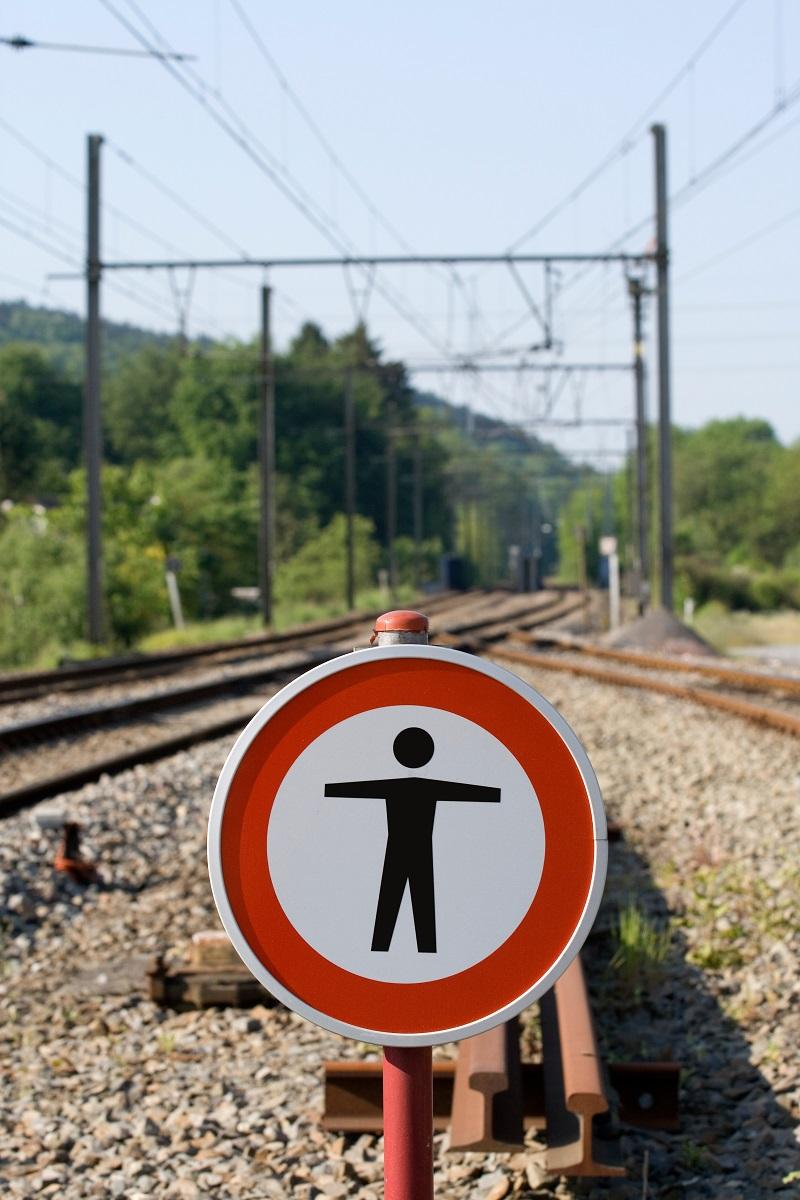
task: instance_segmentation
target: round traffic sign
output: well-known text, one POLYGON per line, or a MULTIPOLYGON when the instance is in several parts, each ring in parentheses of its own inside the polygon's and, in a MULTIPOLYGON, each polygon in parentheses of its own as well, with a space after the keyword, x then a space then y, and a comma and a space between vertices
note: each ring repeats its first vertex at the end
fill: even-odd
POLYGON ((258 712, 240 736, 223 768, 212 803, 208 839, 209 869, 216 906, 233 945, 254 976, 289 1007, 326 1028, 365 1041, 397 1045, 434 1044, 480 1033, 518 1013, 550 987, 579 950, 595 918, 605 878, 607 845, 604 811, 595 775, 579 740, 558 712, 530 686, 498 665, 445 648, 402 644, 357 652, 316 667, 287 686, 258 712))

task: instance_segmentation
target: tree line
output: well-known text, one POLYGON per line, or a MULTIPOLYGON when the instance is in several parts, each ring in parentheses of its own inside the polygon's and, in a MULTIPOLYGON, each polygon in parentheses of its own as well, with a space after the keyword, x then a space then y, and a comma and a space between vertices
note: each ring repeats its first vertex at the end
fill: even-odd
MULTIPOLYGON (((690 595, 699 605, 715 599, 732 608, 760 610, 800 606, 800 441, 784 447, 767 421, 759 418, 740 417, 713 421, 696 430, 672 429, 674 516, 674 544, 678 601, 690 595)), ((632 460, 608 478, 592 477, 575 489, 561 515, 559 534, 563 572, 578 577, 581 537, 585 536, 589 575, 598 573, 598 540, 603 533, 617 533, 623 567, 633 569, 636 537, 634 498, 635 468, 632 460)), ((657 514, 657 444, 654 430, 648 440, 648 539, 652 592, 657 596, 658 541, 657 514)))
MULTIPOLYGON (((577 475, 556 449, 488 418, 471 416, 413 390, 403 363, 387 360, 363 326, 330 341, 314 324, 304 324, 284 354, 276 355, 277 543, 277 606, 341 603, 344 593, 345 385, 351 375, 355 413, 357 588, 374 588, 379 570, 387 565, 387 460, 391 449, 396 461, 396 537, 394 549, 401 585, 435 583, 444 552, 461 555, 469 582, 492 583, 508 575, 508 545, 530 543, 548 515, 551 523, 577 475), (414 546, 414 473, 421 481, 422 545, 414 546), (537 481, 546 475, 552 485, 542 493, 537 481)), ((104 562, 111 643, 127 646, 170 620, 163 573, 168 558, 180 560, 180 591, 187 619, 210 619, 238 608, 233 590, 255 584, 259 493, 257 460, 259 369, 256 343, 182 343, 156 337, 109 356, 104 377, 104 562)), ((56 337, 54 346, 9 340, 0 347, 0 655, 5 662, 28 662, 42 655, 42 629, 52 644, 70 648, 82 638, 85 603, 84 559, 85 481, 81 465, 82 394, 74 352, 56 337)))
MULTIPOLYGON (((603 533, 617 534, 624 569, 632 573, 635 546, 634 465, 606 474, 570 462, 554 448, 515 427, 414 391, 402 362, 388 360, 363 326, 333 340, 308 323, 275 361, 277 456, 277 600, 279 612, 310 617, 318 606, 341 606, 345 596, 344 393, 350 371, 356 414, 356 583, 364 597, 388 563, 387 467, 390 445, 397 462, 395 557, 402 587, 436 582, 443 553, 460 555, 468 583, 514 582, 510 550, 539 556, 545 571, 569 582, 600 577, 599 540, 603 533), (422 547, 414 546, 414 476, 421 465, 423 522, 422 547)), ((233 591, 255 585, 259 498, 257 455, 259 369, 256 343, 199 341, 188 343, 109 323, 105 336, 103 522, 109 646, 128 646, 170 622, 164 571, 168 558, 179 559, 181 598, 187 619, 209 620, 242 608, 233 591)), ((15 665, 80 649, 85 615, 85 480, 81 465, 81 320, 76 316, 17 305, 0 305, 0 664, 15 665)), ((800 444, 783 447, 766 421, 742 417, 673 432, 677 596, 755 609, 800 604, 800 444)), ((649 540, 652 593, 657 596, 657 444, 649 431, 649 540)))

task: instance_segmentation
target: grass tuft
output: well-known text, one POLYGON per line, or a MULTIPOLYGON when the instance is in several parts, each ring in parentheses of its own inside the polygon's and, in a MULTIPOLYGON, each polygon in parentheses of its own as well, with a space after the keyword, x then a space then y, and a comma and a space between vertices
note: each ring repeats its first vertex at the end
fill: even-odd
POLYGON ((629 988, 639 988, 654 981, 658 976, 670 950, 671 934, 669 928, 661 928, 632 900, 619 912, 615 932, 616 949, 610 961, 611 968, 618 973, 622 982, 629 988))

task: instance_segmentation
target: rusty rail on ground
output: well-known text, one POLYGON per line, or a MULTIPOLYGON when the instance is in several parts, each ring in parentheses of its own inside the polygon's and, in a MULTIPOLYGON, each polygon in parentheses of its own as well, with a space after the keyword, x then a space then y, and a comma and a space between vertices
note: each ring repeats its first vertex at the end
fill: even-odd
POLYGON ((515 1019, 482 1034, 463 1040, 460 1044, 454 1079, 450 1149, 456 1150, 489 1152, 515 1150, 523 1143, 522 1071, 520 1057, 518 1020, 515 1019))
MULTIPOLYGON (((440 1132, 449 1127, 451 1151, 516 1152, 523 1148, 525 1130, 543 1131, 547 1142, 546 1167, 551 1174, 573 1176, 616 1176, 623 1175, 615 1128, 610 1119, 612 1108, 622 1122, 642 1128, 675 1130, 678 1126, 679 1065, 673 1062, 602 1064, 599 1058, 588 994, 579 957, 540 1003, 543 1041, 543 1062, 521 1062, 517 1019, 460 1043, 457 1062, 434 1062, 434 1129, 440 1132)), ((378 1061, 325 1062, 325 1109, 322 1126, 338 1132, 382 1132, 381 1066, 378 1061)))
POLYGON ((576 1176, 624 1176, 617 1140, 601 1138, 595 1120, 608 1113, 610 1108, 580 956, 573 961, 551 990, 540 1002, 542 1029, 547 1142, 546 1167, 552 1174, 576 1176))

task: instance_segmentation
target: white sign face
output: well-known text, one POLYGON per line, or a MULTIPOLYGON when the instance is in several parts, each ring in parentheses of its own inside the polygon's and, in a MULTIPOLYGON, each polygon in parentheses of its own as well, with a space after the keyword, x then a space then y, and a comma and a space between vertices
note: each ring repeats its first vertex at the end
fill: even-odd
POLYGON ((599 541, 599 552, 601 556, 608 557, 617 553, 617 538, 613 536, 602 536, 599 541))
POLYGON ((535 791, 516 759, 499 740, 472 721, 442 710, 418 706, 392 706, 361 713, 334 726, 312 742, 286 774, 275 799, 266 835, 269 871, 278 899, 297 932, 327 960, 360 976, 397 983, 416 983, 456 974, 484 959, 509 938, 529 909, 541 878, 545 849, 544 823, 535 791), (398 760, 394 746, 403 754, 403 733, 413 746, 412 730, 430 737, 434 752, 426 764, 408 767, 398 760), (386 948, 374 949, 376 929, 386 948), (324 795, 330 783, 343 795, 324 795))

